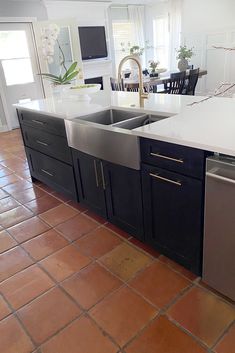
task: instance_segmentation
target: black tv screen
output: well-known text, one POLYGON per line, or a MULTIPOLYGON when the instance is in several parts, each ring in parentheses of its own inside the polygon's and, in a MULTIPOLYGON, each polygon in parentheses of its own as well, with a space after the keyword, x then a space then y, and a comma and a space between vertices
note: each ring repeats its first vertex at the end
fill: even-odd
POLYGON ((101 26, 91 26, 89 27, 79 27, 78 29, 79 31, 80 43, 82 58, 83 60, 101 58, 107 57, 107 49, 105 31, 105 27, 101 26))

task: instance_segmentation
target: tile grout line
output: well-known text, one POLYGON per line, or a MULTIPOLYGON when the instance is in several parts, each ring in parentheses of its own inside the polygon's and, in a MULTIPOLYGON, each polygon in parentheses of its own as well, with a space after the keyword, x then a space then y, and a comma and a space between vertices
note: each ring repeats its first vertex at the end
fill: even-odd
MULTIPOLYGON (((217 298, 221 299, 220 297, 208 289, 204 287, 203 288, 200 284, 195 282, 199 279, 196 279, 193 281, 190 280, 186 277, 192 284, 191 287, 192 288, 195 286, 197 286, 216 296, 217 298), (194 282, 194 285, 193 283, 194 282)), ((130 241, 129 241, 131 238, 126 239, 117 233, 110 229, 109 230, 111 231, 118 235, 118 236, 122 238, 123 241, 128 243, 131 246, 137 247, 135 244, 130 243, 130 241)), ((173 271, 184 277, 185 276, 167 264, 164 264, 168 267, 173 271)), ((225 330, 221 337, 217 340, 219 341, 228 331, 233 322, 225 329, 225 330)), ((146 252, 142 249, 138 247, 137 250, 144 252, 144 253, 146 252)), ((75 275, 87 267, 86 265, 86 267, 73 274, 74 275, 75 275)), ((227 305, 229 303, 225 300, 227 299, 222 299, 227 305)), ((18 272, 23 271, 29 267, 29 266, 24 269, 18 272)), ((37 265, 40 267, 38 263, 38 262, 34 264, 37 265)), ((66 204, 67 203, 60 200, 61 202, 66 204)), ((127 282, 126 281, 126 286, 129 286, 127 282)), ((101 227, 105 225, 103 224, 101 224, 101 227)), ((151 256, 149 255, 151 254, 147 253, 148 256, 151 256)), ((115 275, 115 274, 110 271, 113 274, 111 275, 115 275)), ((174 305, 174 303, 170 305, 168 306, 174 305)), ((87 215, 89 217, 92 219, 93 218, 87 215)), ((20 178, 24 180, 26 179, 22 178, 20 178)), ((43 190, 45 192, 47 192, 48 191, 43 190)), ((59 282, 59 286, 60 284, 62 282, 59 282)), ((52 194, 48 193, 50 192, 47 193, 50 195, 52 194)), ((43 267, 44 273, 45 271, 43 267)), ((218 342, 214 344, 216 345, 218 342)), ((106 266, 105 269, 107 270, 106 266)), ((182 297, 183 295, 179 296, 182 297)), ((80 212, 80 213, 84 213, 82 212, 80 212)), ((62 236, 64 235, 62 234, 61 234, 62 236)), ((143 298, 145 298, 144 295, 143 298)), ((103 300, 102 298, 101 302, 103 300)), ((90 265, 89 263, 88 266, 90 265)), ((56 196, 54 196, 52 195, 54 197, 56 196)), ((71 205, 70 207, 72 207, 71 205)), ((35 261, 34 259, 33 261, 35 261)), ((99 263, 98 261, 97 263, 99 263)), ((84 212, 85 213, 85 210, 84 212)), ((143 270, 144 272, 144 269, 143 270)), ((136 274, 137 276, 137 273, 136 274)), ((54 279, 53 280, 54 282, 54 279)), ((133 288, 132 289, 133 291, 133 288)), ((190 291, 190 288, 189 289, 190 291)))
POLYGON ((227 327, 223 330, 222 334, 218 337, 214 344, 213 344, 211 349, 213 350, 222 340, 226 335, 229 331, 232 326, 233 326, 235 322, 235 318, 231 323, 227 325, 227 327))
POLYGON ((36 343, 24 324, 21 319, 18 315, 18 312, 25 307, 33 302, 34 302, 41 298, 56 288, 58 288, 62 289, 64 294, 71 299, 70 295, 62 288, 58 285, 60 284, 54 282, 55 285, 51 287, 39 295, 37 297, 26 303, 22 306, 20 308, 16 309, 13 308, 10 303, 7 299, 3 294, 1 294, 4 299, 7 303, 12 311, 7 317, 13 315, 20 323, 27 335, 33 343, 34 347, 37 348, 39 347, 47 341, 51 339, 51 338, 55 336, 66 327, 79 318, 84 314, 84 312, 75 300, 72 297, 72 300, 80 310, 80 314, 64 326, 58 330, 52 335, 48 337, 45 341, 40 344, 36 343))

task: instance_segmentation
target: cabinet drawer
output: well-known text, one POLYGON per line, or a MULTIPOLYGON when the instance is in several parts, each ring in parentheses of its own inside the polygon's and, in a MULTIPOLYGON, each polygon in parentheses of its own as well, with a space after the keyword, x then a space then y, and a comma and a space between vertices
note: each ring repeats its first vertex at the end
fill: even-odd
POLYGON ((142 138, 140 140, 141 152, 141 156, 142 162, 146 163, 180 173, 198 178, 204 178, 205 155, 204 151, 192 148, 169 143, 142 138))
POLYGON ((54 135, 44 131, 27 126, 22 125, 22 133, 24 140, 25 145, 50 156, 58 159, 67 163, 72 164, 71 152, 65 137, 54 135))
POLYGON ((75 185, 75 181, 73 167, 43 154, 26 147, 26 152, 32 176, 48 185, 52 188, 59 192, 61 192, 69 196, 73 199, 77 200, 77 194, 75 185))
POLYGON ((53 133, 60 136, 66 137, 66 134, 64 120, 59 118, 56 118, 42 114, 28 111, 24 110, 18 110, 18 114, 19 122, 22 124, 31 125, 29 126, 35 127, 42 130, 53 133))

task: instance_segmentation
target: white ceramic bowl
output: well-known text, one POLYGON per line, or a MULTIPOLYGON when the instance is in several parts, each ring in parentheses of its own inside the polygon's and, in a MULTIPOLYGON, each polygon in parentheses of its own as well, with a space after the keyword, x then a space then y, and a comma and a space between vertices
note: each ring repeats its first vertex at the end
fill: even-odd
POLYGON ((76 96, 78 100, 90 100, 89 94, 92 94, 97 92, 100 90, 101 86, 100 84, 80 84, 82 85, 78 85, 70 87, 69 91, 69 95, 74 96, 76 96))
POLYGON ((160 69, 156 69, 155 72, 159 74, 167 71, 167 69, 165 68, 158 68, 160 69))

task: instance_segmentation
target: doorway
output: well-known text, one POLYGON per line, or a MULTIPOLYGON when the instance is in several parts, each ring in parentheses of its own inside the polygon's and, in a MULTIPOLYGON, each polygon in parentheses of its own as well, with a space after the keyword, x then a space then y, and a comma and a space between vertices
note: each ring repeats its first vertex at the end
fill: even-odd
POLYGON ((3 104, 6 120, 9 129, 20 127, 19 126, 16 110, 11 104, 43 98, 43 90, 41 78, 38 74, 40 72, 36 52, 32 27, 32 23, 22 23, 10 22, 8 23, 0 22, 0 92, 3 104))

